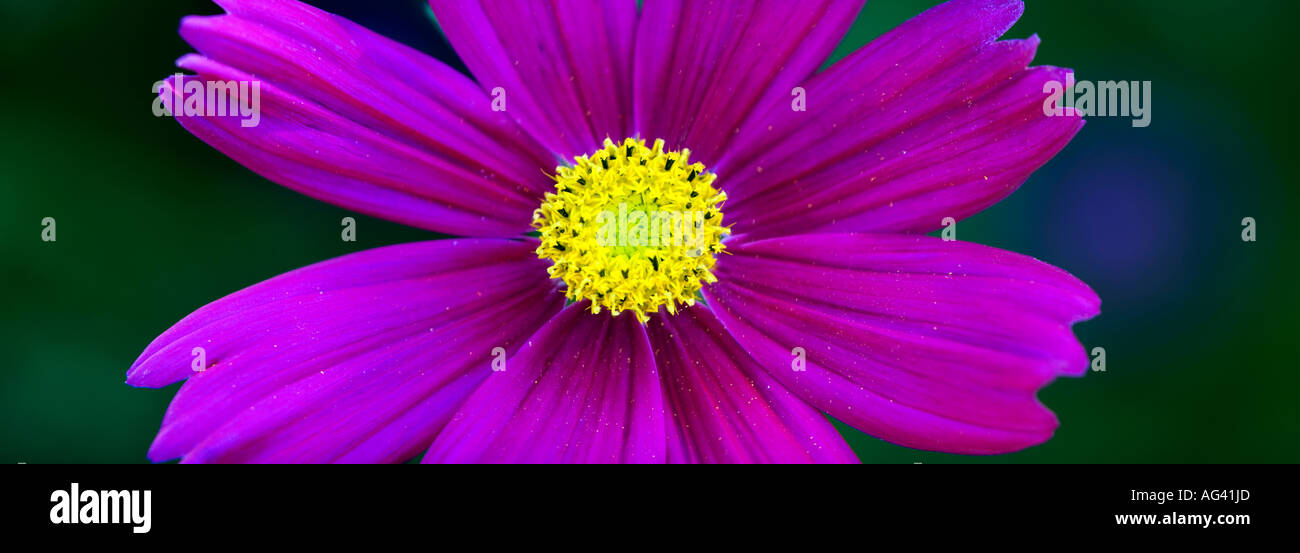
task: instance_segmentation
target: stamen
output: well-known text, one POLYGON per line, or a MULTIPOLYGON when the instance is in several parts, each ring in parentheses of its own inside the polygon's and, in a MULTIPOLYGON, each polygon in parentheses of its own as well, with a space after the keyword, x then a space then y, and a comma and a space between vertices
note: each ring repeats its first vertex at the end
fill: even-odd
POLYGON ((699 163, 689 163, 690 150, 664 152, 664 140, 656 140, 649 149, 642 139, 627 138, 619 145, 606 138, 603 148, 590 155, 576 157, 574 165, 557 167, 555 193, 546 193, 544 202, 534 213, 533 227, 540 231, 539 257, 553 262, 547 273, 566 284, 566 296, 573 301, 590 300, 593 315, 607 308, 615 315, 631 310, 643 324, 663 306, 673 315, 681 305, 693 306, 704 283, 714 283, 714 256, 724 251, 723 239, 730 234, 730 227, 723 227, 721 207, 727 196, 712 186, 716 176, 699 163))

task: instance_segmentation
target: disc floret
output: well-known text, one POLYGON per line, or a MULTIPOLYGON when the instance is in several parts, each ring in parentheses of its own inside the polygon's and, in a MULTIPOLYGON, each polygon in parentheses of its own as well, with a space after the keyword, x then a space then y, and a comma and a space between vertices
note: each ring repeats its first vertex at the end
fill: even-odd
POLYGON ((540 231, 539 257, 553 261, 548 274, 565 282, 567 298, 573 301, 589 300, 592 314, 608 309, 615 315, 631 310, 643 324, 662 307, 674 315, 681 305, 693 306, 704 283, 717 282, 712 270, 730 229, 722 225, 721 206, 727 195, 713 187, 716 177, 699 162, 690 163, 690 150, 664 151, 664 140, 657 140, 648 148, 642 139, 628 138, 618 144, 607 138, 602 149, 556 169, 555 192, 546 194, 543 204, 534 212, 533 227, 540 231))

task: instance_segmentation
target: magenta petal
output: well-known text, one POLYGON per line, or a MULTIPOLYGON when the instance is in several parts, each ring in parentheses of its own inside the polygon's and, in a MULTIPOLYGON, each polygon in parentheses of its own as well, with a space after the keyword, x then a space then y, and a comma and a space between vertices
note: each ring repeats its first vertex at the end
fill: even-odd
POLYGON ((613 318, 607 312, 591 315, 586 302, 572 304, 536 333, 518 353, 508 359, 502 372, 494 372, 464 404, 432 444, 423 462, 574 463, 662 463, 665 459, 665 422, 659 378, 645 329, 629 312, 613 318))
POLYGON ((752 360, 707 308, 696 306, 674 316, 654 315, 647 327, 662 381, 668 418, 667 457, 669 463, 857 463, 857 458, 825 416, 792 394, 752 360))
POLYGON ((296 270, 223 298, 186 317, 151 343, 127 374, 129 385, 159 387, 189 377, 169 408, 149 456, 156 461, 183 456, 186 462, 254 462, 401 461, 420 453, 463 400, 489 372, 494 347, 511 352, 562 307, 562 301, 533 252, 536 242, 496 240, 451 240, 391 246, 357 253, 296 270), (207 368, 193 372, 194 348, 203 348, 207 368))
POLYGON ((430 4, 449 41, 485 91, 504 93, 506 111, 535 137, 565 159, 595 151, 606 136, 618 140, 631 135, 631 64, 637 14, 636 0, 430 0, 430 4))
POLYGON ((1057 424, 1054 415, 1037 401, 1035 392, 1059 375, 1081 375, 1089 361, 1069 326, 1098 314, 1100 300, 1087 286, 1064 271, 1028 257, 988 247, 921 236, 827 234, 793 236, 731 245, 716 267, 719 281, 704 293, 720 320, 745 349, 791 391, 838 419, 885 440, 919 449, 984 454, 1014 451, 1048 440, 1057 424), (796 347, 806 353, 805 371, 795 371, 791 363, 796 347))
POLYGON ((646 139, 663 138, 671 149, 690 148, 701 162, 713 167, 727 145, 740 130, 741 121, 753 110, 778 105, 790 108, 792 89, 813 74, 836 46, 865 3, 861 0, 698 0, 646 0, 637 32, 635 79, 636 130, 646 139))
POLYGON ((188 81, 260 81, 260 120, 256 126, 242 126, 245 117, 177 117, 187 130, 256 172, 280 184, 330 203, 425 229, 468 236, 512 236, 528 229, 531 213, 548 184, 540 170, 554 168, 552 156, 505 115, 491 110, 489 98, 471 81, 440 62, 340 18, 298 2, 223 0, 229 15, 184 18, 180 34, 202 54, 184 56, 177 65, 199 74, 188 81))
POLYGON ((960 220, 1006 197, 1061 149, 1084 124, 1078 117, 1049 117, 1043 113, 1044 82, 1065 79, 1066 70, 1048 67, 1026 69, 1038 45, 1038 39, 992 42, 1014 23, 1024 7, 1017 1, 959 0, 938 6, 884 36, 804 84, 809 96, 807 112, 794 112, 784 105, 768 109, 749 121, 735 147, 722 162, 729 199, 727 214, 738 232, 762 237, 817 232, 924 232, 939 228, 945 216, 960 220))

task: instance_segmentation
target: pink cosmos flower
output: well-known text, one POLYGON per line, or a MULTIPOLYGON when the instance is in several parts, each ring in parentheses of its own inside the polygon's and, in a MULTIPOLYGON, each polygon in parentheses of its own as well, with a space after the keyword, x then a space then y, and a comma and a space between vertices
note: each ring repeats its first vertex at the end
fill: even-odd
POLYGON ((1030 66, 1039 39, 997 41, 1024 10, 1019 0, 956 0, 931 9, 827 69, 817 71, 861 9, 862 0, 751 1, 613 0, 432 0, 436 18, 475 79, 338 17, 290 0, 220 0, 226 15, 184 18, 179 32, 198 51, 177 61, 200 82, 261 81, 260 124, 245 128, 238 117, 177 117, 188 131, 273 182, 330 203, 428 230, 468 237, 377 248, 305 267, 232 294, 192 313, 151 343, 126 374, 132 386, 159 387, 186 380, 168 410, 148 457, 189 462, 401 462, 425 452, 425 462, 853 462, 857 459, 823 413, 885 440, 913 448, 978 455, 1015 451, 1048 440, 1058 423, 1035 393, 1058 375, 1081 375, 1089 362, 1070 325, 1098 314, 1100 300, 1086 285, 1060 269, 1012 252, 925 236, 949 216, 960 221, 1009 195, 1081 130, 1082 119, 1043 115, 1043 86, 1068 70, 1030 66), (615 205, 680 217, 646 241, 644 222, 608 224, 615 205), (203 348, 205 365, 192 371, 195 348, 203 348), (612 227, 624 242, 601 242, 612 227))

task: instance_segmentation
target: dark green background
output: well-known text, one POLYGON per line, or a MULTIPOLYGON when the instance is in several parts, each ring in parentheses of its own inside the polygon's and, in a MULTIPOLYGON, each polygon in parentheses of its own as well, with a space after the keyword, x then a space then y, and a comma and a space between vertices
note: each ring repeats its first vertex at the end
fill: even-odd
MULTIPOLYGON (((1040 395, 1063 422, 1049 443, 1011 456, 976 458, 920 452, 883 443, 847 428, 845 433, 866 462, 1300 462, 1300 369, 1296 353, 1296 249, 1291 241, 1298 169, 1295 155, 1294 1, 1029 1, 1026 15, 1009 37, 1042 36, 1037 63, 1074 67, 1082 80, 1153 80, 1153 123, 1146 129, 1131 128, 1127 119, 1093 119, 1071 145, 1008 200, 960 224, 960 237, 1033 255, 1067 269, 1093 286, 1103 298, 1103 316, 1075 327, 1085 345, 1106 347, 1109 371, 1056 382, 1040 395), (1259 242, 1242 243, 1239 223, 1245 215, 1258 219, 1259 242)), ((124 384, 124 371, 154 337, 196 307, 271 276, 337 255, 386 244, 425 239, 431 235, 332 207, 270 184, 195 139, 169 119, 152 117, 150 84, 173 72, 172 61, 189 50, 175 33, 182 14, 219 12, 208 2, 163 0, 146 2, 7 2, 0 4, 3 126, 0 136, 0 338, 0 462, 141 462, 174 389, 133 389, 124 384), (351 214, 360 221, 357 243, 339 241, 339 220, 351 214), (57 218, 58 242, 40 241, 40 220, 57 218)), ((447 48, 418 1, 321 3, 376 30, 448 60, 447 48)), ((866 9, 836 55, 844 55, 934 2, 877 0, 866 9)))

